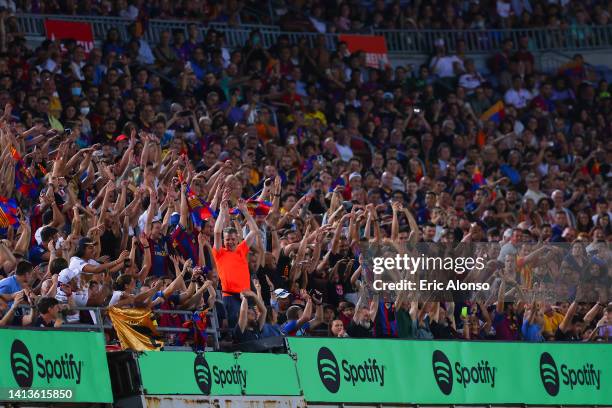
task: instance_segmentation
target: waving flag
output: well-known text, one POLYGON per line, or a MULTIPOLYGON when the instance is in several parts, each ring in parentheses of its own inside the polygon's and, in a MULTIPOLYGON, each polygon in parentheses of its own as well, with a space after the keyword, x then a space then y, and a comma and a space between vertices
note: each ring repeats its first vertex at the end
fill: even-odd
POLYGON ((472 181, 473 185, 471 189, 476 190, 481 186, 485 184, 485 180, 483 176, 478 167, 476 167, 472 176, 472 181))
MULTIPOLYGON (((252 216, 259 215, 267 215, 272 207, 272 203, 268 201, 262 200, 249 199, 247 202, 247 207, 249 212, 252 216)), ((236 207, 229 212, 234 215, 240 213, 239 209, 236 207)))
POLYGON ((112 307, 108 309, 108 313, 121 344, 123 350, 129 349, 137 351, 157 351, 165 344, 159 340, 156 323, 152 319, 152 312, 148 309, 131 309, 112 307))
POLYGON ((38 193, 38 180, 34 177, 33 177, 19 153, 14 146, 11 146, 11 155, 16 162, 15 167, 15 188, 23 195, 33 199, 37 197, 38 193))
POLYGON ((482 122, 492 121, 498 124, 504 119, 505 115, 504 104, 502 101, 499 101, 493 105, 486 111, 482 114, 480 118, 482 122))
POLYGON ((187 197, 191 218, 193 223, 196 227, 201 228, 204 222, 210 218, 214 218, 214 214, 208 203, 207 203, 199 197, 188 187, 187 190, 187 197))
POLYGON ((18 206, 15 199, 8 199, 4 197, 0 196, 0 228, 7 228, 11 226, 15 227, 19 225, 18 212, 18 206))

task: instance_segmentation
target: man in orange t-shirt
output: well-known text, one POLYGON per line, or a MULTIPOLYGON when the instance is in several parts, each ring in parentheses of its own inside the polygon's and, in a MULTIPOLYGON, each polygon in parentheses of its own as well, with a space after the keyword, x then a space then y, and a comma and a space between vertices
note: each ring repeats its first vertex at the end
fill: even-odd
POLYGON ((245 201, 240 199, 238 203, 238 208, 246 219, 249 230, 249 234, 238 245, 238 232, 234 227, 223 228, 229 220, 229 201, 224 196, 219 216, 216 221, 214 229, 214 247, 212 252, 221 282, 224 303, 227 313, 229 327, 236 326, 240 310, 241 302, 240 293, 250 289, 250 275, 248 263, 248 252, 256 243, 258 228, 255 221, 248 211, 245 201))

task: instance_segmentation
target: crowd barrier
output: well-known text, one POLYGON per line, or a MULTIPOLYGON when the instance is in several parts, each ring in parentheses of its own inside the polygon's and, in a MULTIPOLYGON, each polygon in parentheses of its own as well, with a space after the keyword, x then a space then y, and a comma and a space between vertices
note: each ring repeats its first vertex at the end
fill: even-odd
POLYGON ((483 404, 562 405, 612 405, 612 348, 606 344, 531 343, 300 338, 287 338, 287 353, 157 352, 113 352, 105 354, 103 333, 97 332, 41 330, 0 329, 0 400, 105 403, 137 397, 190 396, 206 398, 235 396, 303 398, 307 403, 349 404, 353 403, 376 404, 466 405, 483 404), (70 392, 70 398, 53 397, 53 390, 70 392))
MULTIPOLYGON (((428 30, 414 29, 392 30, 374 30, 369 34, 384 36, 390 53, 413 54, 430 54, 437 39, 444 39, 448 50, 452 52, 456 50, 457 40, 461 39, 465 41, 465 51, 472 53, 489 53, 499 49, 504 39, 511 38, 517 45, 519 37, 526 36, 530 37, 530 49, 535 52, 552 51, 567 51, 604 49, 612 45, 612 25, 600 26, 574 26, 567 29, 538 28, 518 29, 454 30, 428 30)), ((281 31, 278 26, 254 24, 241 24, 237 27, 221 23, 211 23, 205 26, 198 25, 202 36, 208 28, 214 28, 224 33, 226 45, 230 47, 243 46, 253 30, 259 30, 263 47, 269 47, 276 43, 281 35, 287 36, 291 42, 305 41, 309 47, 320 46, 321 38, 328 49, 335 49, 339 35, 331 33, 322 34, 315 32, 293 32, 281 31)), ((103 40, 110 28, 117 28, 123 41, 128 39, 127 27, 133 21, 126 18, 111 17, 18 14, 16 16, 19 29, 25 35, 31 37, 45 36, 44 20, 48 18, 58 20, 88 22, 92 25, 94 34, 97 40, 103 40)), ((152 45, 158 44, 160 33, 164 30, 183 30, 187 32, 188 22, 181 20, 162 20, 152 19, 147 22, 144 38, 152 45)))

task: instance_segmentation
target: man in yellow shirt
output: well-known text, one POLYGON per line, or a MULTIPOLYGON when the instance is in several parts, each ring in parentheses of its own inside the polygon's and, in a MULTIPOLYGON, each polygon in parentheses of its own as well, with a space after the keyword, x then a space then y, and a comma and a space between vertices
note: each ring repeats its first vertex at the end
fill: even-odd
POLYGON ((543 334, 545 337, 549 336, 553 336, 561 322, 563 321, 564 315, 556 311, 551 305, 547 304, 544 309, 544 321, 543 334))

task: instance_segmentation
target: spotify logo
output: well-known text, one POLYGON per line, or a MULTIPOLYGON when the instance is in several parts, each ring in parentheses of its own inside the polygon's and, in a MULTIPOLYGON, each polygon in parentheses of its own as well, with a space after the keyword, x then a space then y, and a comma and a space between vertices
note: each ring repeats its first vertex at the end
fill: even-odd
POLYGON ((545 352, 541 354, 540 361, 540 374, 543 385, 548 394, 552 396, 556 396, 558 394, 560 386, 559 379, 559 373, 555 361, 549 353, 545 352))
POLYGON ((194 361, 194 374, 196 382, 204 395, 209 395, 211 390, 211 372, 208 364, 202 354, 197 354, 197 355, 194 361))
POLYGON ((326 347, 323 347, 319 350, 317 358, 318 370, 322 383, 329 392, 334 393, 338 392, 340 385, 340 375, 338 362, 331 350, 326 347))
POLYGON ((438 386, 444 395, 448 395, 452 392, 453 382, 451 364, 448 358, 443 352, 439 350, 435 350, 432 356, 432 366, 435 380, 438 386))
POLYGON ((33 365, 29 350, 23 342, 19 340, 14 340, 12 344, 10 357, 11 361, 11 366, 14 378, 19 386, 24 388, 31 387, 33 382, 33 365))

